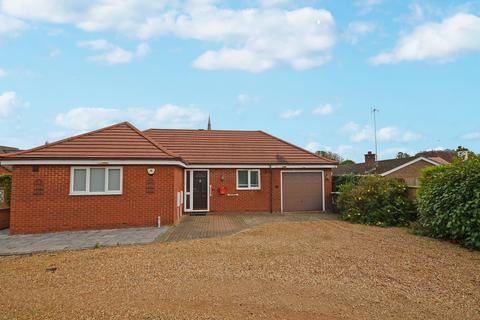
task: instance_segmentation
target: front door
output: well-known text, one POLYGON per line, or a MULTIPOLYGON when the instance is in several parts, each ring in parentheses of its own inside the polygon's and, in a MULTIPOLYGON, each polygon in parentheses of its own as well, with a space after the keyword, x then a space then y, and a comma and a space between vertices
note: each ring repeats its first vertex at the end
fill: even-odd
POLYGON ((186 170, 185 189, 185 211, 209 211, 209 178, 207 170, 186 170))

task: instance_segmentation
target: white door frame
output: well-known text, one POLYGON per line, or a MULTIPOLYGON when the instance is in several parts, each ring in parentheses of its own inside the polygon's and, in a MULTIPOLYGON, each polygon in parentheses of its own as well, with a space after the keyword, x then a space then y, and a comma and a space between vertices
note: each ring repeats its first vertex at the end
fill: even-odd
POLYGON ((210 174, 209 169, 185 169, 184 172, 184 212, 210 212, 210 199, 211 193, 210 178, 210 174), (194 202, 193 195, 193 173, 196 171, 203 172, 207 172, 207 209, 199 210, 193 210, 194 205, 193 200, 194 202), (187 208, 187 194, 190 198, 191 209, 187 208), (190 187, 187 183, 187 175, 190 175, 190 187), (190 190, 187 189, 190 188, 190 190))
POLYGON ((284 207, 283 202, 283 173, 297 173, 301 172, 305 173, 312 172, 316 173, 321 172, 322 174, 322 212, 326 212, 325 203, 325 174, 324 170, 287 170, 283 171, 283 169, 280 173, 280 186, 281 206, 281 210, 282 214, 284 212, 283 207, 284 207))

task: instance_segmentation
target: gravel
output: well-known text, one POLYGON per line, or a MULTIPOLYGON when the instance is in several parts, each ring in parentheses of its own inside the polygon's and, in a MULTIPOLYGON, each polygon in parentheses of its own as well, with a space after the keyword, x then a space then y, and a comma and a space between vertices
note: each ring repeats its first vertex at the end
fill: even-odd
POLYGON ((351 224, 339 221, 310 221, 269 224, 243 231, 237 234, 220 238, 97 249, 28 256, 0 258, 0 319, 309 319, 480 319, 480 252, 472 252, 449 243, 411 235, 405 229, 393 228, 385 229, 351 224))

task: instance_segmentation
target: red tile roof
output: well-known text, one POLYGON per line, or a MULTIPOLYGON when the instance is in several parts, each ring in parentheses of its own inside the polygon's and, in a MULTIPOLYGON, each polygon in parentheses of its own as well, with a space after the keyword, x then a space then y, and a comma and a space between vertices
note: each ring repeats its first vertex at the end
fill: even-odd
POLYGON ((180 156, 186 161, 191 164, 310 164, 327 165, 336 164, 336 162, 320 157, 303 149, 261 131, 235 131, 213 130, 190 130, 168 129, 150 129, 143 132, 160 145, 180 156))
POLYGON ((79 135, 32 149, 4 156, 4 158, 41 159, 163 159, 175 159, 179 157, 160 146, 155 142, 128 122, 124 122, 118 124, 87 133, 79 135))

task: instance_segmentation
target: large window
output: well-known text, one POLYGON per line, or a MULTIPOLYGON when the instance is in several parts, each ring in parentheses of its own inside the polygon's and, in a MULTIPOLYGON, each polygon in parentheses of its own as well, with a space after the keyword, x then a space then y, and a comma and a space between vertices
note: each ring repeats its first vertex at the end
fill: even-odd
POLYGON ((259 169, 249 170, 240 169, 238 170, 237 171, 237 189, 242 190, 259 190, 260 188, 260 171, 259 169))
POLYGON ((122 178, 123 172, 121 167, 72 167, 71 172, 71 184, 70 193, 73 195, 93 195, 122 194, 122 178))

